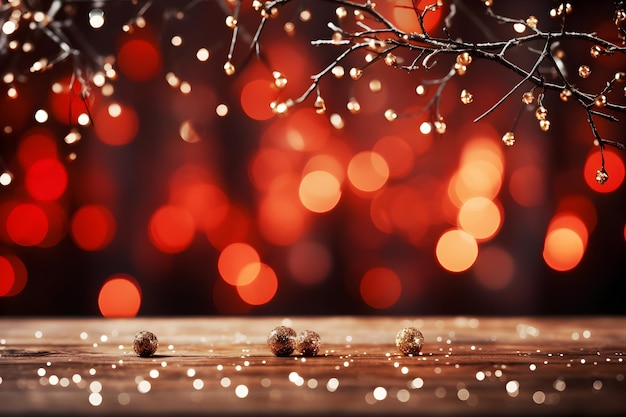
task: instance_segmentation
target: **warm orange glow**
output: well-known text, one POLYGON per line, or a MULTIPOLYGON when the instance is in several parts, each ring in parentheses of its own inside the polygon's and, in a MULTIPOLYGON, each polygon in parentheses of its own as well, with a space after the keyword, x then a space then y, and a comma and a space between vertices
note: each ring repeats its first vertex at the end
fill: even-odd
POLYGON ((436 247, 436 257, 441 266, 445 269, 452 272, 461 272, 471 268, 478 256, 478 245, 474 237, 462 230, 456 229, 452 229, 443 233, 438 240, 436 247))
POLYGON ((261 191, 265 191, 269 188, 273 181, 281 175, 294 171, 293 164, 287 152, 282 150, 268 147, 265 147, 258 150, 254 156, 249 166, 249 176, 256 189, 261 191))
POLYGON ((94 112, 94 123, 93 127, 99 139, 106 144, 114 146, 121 146, 133 141, 139 129, 139 119, 134 109, 124 105, 120 104, 120 111, 119 115, 112 116, 109 111, 107 105, 99 106, 94 112))
POLYGON ((556 213, 563 213, 568 212, 575 215, 584 222, 587 231, 590 233, 594 230, 597 222, 597 214, 595 206, 589 198, 581 195, 572 195, 560 199, 556 208, 556 213))
POLYGON ((363 276, 360 283, 360 293, 363 301, 371 307, 377 309, 385 309, 394 305, 398 300, 401 294, 402 289, 402 285, 400 280, 395 272, 385 267, 378 267, 368 270, 363 276))
POLYGON ((42 129, 34 129, 27 132, 20 141, 17 153, 17 157, 22 167, 26 169, 39 160, 48 159, 56 159, 58 154, 55 140, 52 134, 46 130, 42 129))
POLYGON ((278 279, 273 269, 266 264, 260 263, 258 273, 255 279, 248 283, 237 286, 237 291, 242 300, 251 305, 257 306, 265 304, 272 300, 276 293, 278 288, 278 279))
POLYGON ((9 212, 6 223, 6 228, 8 236, 17 244, 23 246, 32 246, 40 244, 45 238, 48 232, 49 226, 49 222, 44 210, 35 204, 26 203, 17 205, 9 212))
POLYGON ((170 201, 172 205, 178 206, 186 209, 192 217, 197 227, 206 230, 216 227, 223 221, 227 214, 229 206, 229 201, 227 196, 220 188, 213 184, 206 182, 198 181, 193 183, 183 184, 179 184, 175 187, 171 187, 170 201))
POLYGON ((348 165, 347 171, 348 177, 352 185, 358 190, 366 192, 371 192, 379 190, 387 181, 389 177, 389 167, 383 157, 377 153, 372 151, 361 151, 353 156, 348 165))
POLYGON ((389 178, 401 178, 407 175, 414 167, 414 155, 413 150, 407 141, 400 137, 396 136, 384 136, 377 141, 373 147, 373 151, 381 155, 385 160, 389 168, 389 178))
POLYGON ((84 250, 91 251, 100 250, 108 246, 115 234, 116 225, 115 220, 108 208, 100 205, 86 205, 78 209, 74 214, 71 220, 71 235, 75 243, 84 250))
POLYGON ((583 172, 584 178, 587 184, 592 190, 603 193, 613 192, 620 187, 624 181, 626 170, 624 163, 622 159, 623 154, 619 154, 615 151, 611 149, 605 148, 604 152, 605 168, 609 176, 609 180, 603 184, 599 184, 596 180, 596 172, 601 166, 601 157, 599 149, 592 151, 587 157, 583 172))
POLYGON ((101 288, 98 299, 98 306, 103 317, 110 318, 128 318, 135 317, 139 310, 141 303, 141 290, 139 285, 136 280, 129 276, 124 274, 117 274, 112 276, 105 282, 101 288))
POLYGON ((146 81, 155 77, 159 72, 161 68, 161 53, 153 43, 143 39, 132 39, 125 42, 120 48, 117 57, 117 64, 121 72, 128 78, 133 81, 146 81))
POLYGON ((0 296, 10 297, 19 294, 25 287, 27 280, 27 271, 21 259, 12 254, 4 253, 6 254, 0 255, 0 296))
POLYGON ((303 108, 293 113, 289 118, 287 122, 287 130, 286 135, 287 145, 294 150, 301 151, 315 151, 321 149, 326 143, 330 136, 330 126, 326 118, 316 113, 314 109, 308 108, 303 108))
POLYGON ((192 216, 188 211, 181 207, 170 205, 164 205, 157 209, 150 218, 148 230, 150 239, 154 246, 161 251, 167 253, 176 253, 184 251, 192 242, 194 235, 196 226, 192 216))
POLYGON ((518 204, 525 207, 536 207, 544 204, 546 193, 546 187, 545 176, 537 166, 525 166, 515 170, 511 175, 509 182, 509 190, 513 199, 518 204))
POLYGON ((222 250, 218 259, 218 270, 223 280, 229 284, 235 286, 245 285, 249 284, 257 278, 261 269, 260 257, 256 249, 247 243, 237 242, 229 245, 222 250))
POLYGON ((259 79, 248 82, 243 88, 241 94, 241 104, 244 111, 249 117, 255 120, 266 120, 272 118, 274 115, 270 105, 270 103, 276 100, 278 96, 278 91, 270 80, 266 79, 259 79))
POLYGON ((477 240, 487 240, 493 237, 499 230, 502 224, 502 219, 500 207, 493 201, 484 197, 475 197, 468 200, 461 206, 458 216, 458 226, 463 230, 469 233, 477 240))
POLYGON ((558 212, 551 220, 547 229, 548 233, 557 229, 566 228, 575 232, 581 240, 583 244, 583 248, 586 248, 588 239, 588 230, 584 222, 575 213, 567 212, 558 212))
POLYGON ((214 248, 221 250, 232 243, 248 240, 252 221, 248 213, 242 207, 235 205, 230 205, 227 213, 224 219, 218 226, 205 229, 206 237, 214 248))
POLYGON ((482 196, 491 199, 495 198, 501 189, 502 181, 502 174, 495 165, 488 161, 482 160, 468 160, 462 164, 455 178, 452 199, 455 204, 461 204, 473 197, 482 196))
POLYGON ((302 235, 308 225, 308 214, 310 214, 303 206, 298 197, 298 193, 300 182, 294 175, 283 175, 275 180, 266 194, 259 203, 257 214, 258 218, 257 223, 262 236, 270 243, 281 246, 290 244, 298 240, 302 235))
POLYGON ((320 283, 329 275, 332 265, 332 256, 328 248, 321 244, 311 241, 303 240, 290 245, 287 264, 290 274, 293 279, 301 284, 308 285, 314 285, 320 283))
POLYGON ((584 243, 580 235, 573 230, 568 228, 557 228, 549 231, 546 235, 543 252, 543 257, 547 265, 551 268, 558 271, 567 271, 576 267, 581 260, 584 254, 584 243))
POLYGON ((341 191, 339 181, 330 173, 326 171, 314 171, 305 175, 300 185, 299 192, 299 196, 302 203, 308 210, 318 213, 323 213, 332 210, 339 202, 341 195, 341 191))
POLYGON ((510 284, 513 278, 515 271, 515 262, 512 256, 505 250, 498 246, 489 246, 491 247, 482 248, 473 269, 476 279, 485 287, 492 290, 501 290, 510 284))
POLYGON ((342 184, 345 178, 345 168, 338 158, 329 154, 321 153, 311 157, 306 163, 303 168, 302 173, 304 175, 308 174, 314 171, 325 171, 329 173, 341 184, 342 184))
POLYGON ((66 170, 62 163, 55 159, 41 159, 30 166, 26 173, 26 187, 30 195, 37 200, 48 201, 58 199, 66 190, 68 179, 66 170))

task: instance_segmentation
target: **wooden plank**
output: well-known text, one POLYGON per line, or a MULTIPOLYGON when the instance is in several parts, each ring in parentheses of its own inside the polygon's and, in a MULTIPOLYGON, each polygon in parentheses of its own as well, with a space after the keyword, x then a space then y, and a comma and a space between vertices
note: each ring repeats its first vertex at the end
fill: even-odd
POLYGON ((626 318, 614 317, 529 318, 399 317, 298 317, 287 319, 276 317, 228 317, 156 318, 124 319, 37 319, 17 318, 0 320, 0 415, 115 414, 139 415, 190 414, 317 415, 321 414, 386 415, 473 415, 532 414, 617 415, 626 413, 626 365, 623 358, 626 347, 626 318), (323 346, 317 357, 274 357, 265 343, 271 329, 282 323, 298 330, 316 330, 322 336, 323 346), (420 356, 402 356, 395 347, 395 333, 405 326, 419 327, 426 339, 420 356), (159 348, 154 357, 140 358, 132 351, 132 338, 139 330, 151 330, 159 339, 159 348))

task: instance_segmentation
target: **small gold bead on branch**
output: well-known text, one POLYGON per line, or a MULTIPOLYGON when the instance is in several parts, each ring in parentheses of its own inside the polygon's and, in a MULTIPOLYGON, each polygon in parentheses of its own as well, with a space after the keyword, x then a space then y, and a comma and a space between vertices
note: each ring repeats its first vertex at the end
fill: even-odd
POLYGON ((532 91, 527 91, 529 92, 525 92, 522 97, 522 102, 525 104, 529 105, 533 103, 535 99, 534 95, 532 91))
POLYGON ((572 95, 572 92, 568 89, 564 89, 559 93, 560 98, 563 102, 567 102, 572 95))
POLYGON ((536 29, 538 23, 538 19, 534 16, 530 15, 526 20, 526 24, 531 28, 536 29))
POLYGON ((597 58, 605 51, 599 45, 595 45, 590 48, 590 54, 592 58, 597 58))
POLYGON ((551 123, 549 120, 540 120, 539 123, 540 129, 545 132, 546 131, 547 131, 550 129, 551 123))
POLYGON ((603 94, 599 94, 601 95, 596 96, 594 100, 594 105, 598 107, 604 107, 607 103, 607 97, 603 94))
POLYGON ((514 132, 510 131, 508 131, 502 136, 502 140, 503 142, 506 146, 510 146, 514 145, 515 141, 515 137, 514 132))
POLYGON ((447 126, 443 119, 439 119, 441 120, 434 121, 433 124, 437 133, 440 134, 445 134, 447 129, 447 126))
POLYGON ((595 178, 597 183, 601 184, 605 184, 608 181, 609 177, 607 172, 603 169, 598 169, 596 172, 596 176, 595 178))
POLYGON ((317 96, 317 97, 314 103, 314 107, 317 114, 324 114, 326 111, 326 107, 324 99, 320 96, 317 96))
POLYGON ((229 15, 228 17, 227 15, 225 22, 227 27, 231 29, 233 29, 236 27, 237 27, 238 22, 236 18, 233 16, 229 15))
POLYGON ((464 66, 468 66, 472 62, 472 58, 471 56, 468 52, 464 52, 458 55, 457 54, 456 61, 457 63, 464 66))
POLYGON ((578 69, 578 75, 582 78, 588 78, 591 74, 591 70, 589 66, 585 65, 581 65, 578 69))
POLYGON ((394 121, 398 116, 396 112, 392 109, 387 109, 384 113, 384 117, 389 121, 394 121))
POLYGON ((397 62, 397 60, 396 56, 392 53, 390 52, 385 56, 384 61, 387 66, 395 66, 397 62))
POLYGON ((355 98, 351 98, 346 105, 346 106, 350 113, 355 114, 360 112, 361 108, 360 104, 355 98))
POLYGON ((230 76, 234 74, 235 72, 235 66, 229 61, 227 61, 224 65, 224 67, 223 67, 226 74, 226 75, 230 76))
POLYGON ((454 65, 454 68, 457 74, 461 76, 465 75, 467 71, 467 66, 465 65, 459 64, 457 61, 454 65))
POLYGON ((461 92, 460 97, 462 103, 467 105, 473 102, 473 94, 467 90, 465 89, 464 88, 461 92))
POLYGON ((614 76, 614 79, 618 82, 622 82, 626 81, 626 72, 616 72, 614 76))
POLYGON ((351 78, 354 80, 358 80, 362 75, 362 70, 358 68, 354 67, 352 68, 351 68, 349 73, 351 78))
POLYGON ((288 81, 284 75, 278 71, 274 71, 272 74, 274 79, 274 83, 276 87, 280 89, 284 89, 287 85, 288 81))
POLYGON ((539 106, 536 110, 535 112, 535 116, 537 120, 546 120, 548 112, 546 108, 544 106, 539 106))

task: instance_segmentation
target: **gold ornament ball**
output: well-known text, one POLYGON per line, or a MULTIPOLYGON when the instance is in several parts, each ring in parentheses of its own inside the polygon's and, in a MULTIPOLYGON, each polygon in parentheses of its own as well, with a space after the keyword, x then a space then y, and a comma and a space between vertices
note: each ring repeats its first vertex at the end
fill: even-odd
POLYGON ((396 336, 396 345, 400 352, 401 352, 405 355, 417 355, 421 350, 423 346, 424 340, 424 336, 419 330, 414 327, 406 327, 399 331, 396 336))
POLYGON ((267 344, 271 352, 276 356, 289 356, 294 352, 296 345, 296 341, 297 335, 294 329, 286 326, 278 326, 271 330, 267 339, 267 344))
POLYGON ((147 331, 139 331, 135 336, 133 340, 133 349, 138 356, 143 357, 149 357, 153 355, 157 351, 158 347, 158 340, 156 336, 151 332, 147 331))
POLYGON ((304 330, 298 335, 296 343, 296 350, 300 352, 302 356, 316 356, 320 350, 321 340, 320 335, 316 332, 309 330, 304 330))

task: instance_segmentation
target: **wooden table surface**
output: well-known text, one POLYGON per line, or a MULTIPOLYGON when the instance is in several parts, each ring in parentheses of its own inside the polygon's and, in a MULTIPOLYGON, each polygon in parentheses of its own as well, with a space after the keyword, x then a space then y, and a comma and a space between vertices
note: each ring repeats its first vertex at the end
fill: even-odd
POLYGON ((207 415, 245 414, 254 415, 319 415, 324 414, 383 415, 405 414, 420 415, 626 415, 626 318, 613 317, 526 318, 464 317, 227 317, 153 318, 124 319, 0 318, 0 415, 38 414, 55 415, 207 415), (270 330, 283 323, 298 331, 309 329, 319 333, 324 344, 317 357, 274 357, 265 343, 270 330), (400 355, 395 346, 395 334, 406 325, 419 328, 426 338, 422 353, 414 357, 400 355), (159 337, 159 348, 154 357, 138 358, 132 350, 132 339, 139 330, 149 330, 159 337))

